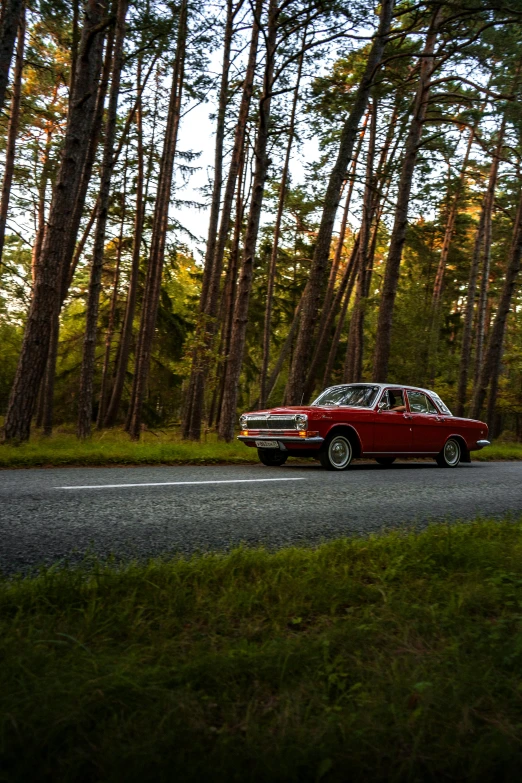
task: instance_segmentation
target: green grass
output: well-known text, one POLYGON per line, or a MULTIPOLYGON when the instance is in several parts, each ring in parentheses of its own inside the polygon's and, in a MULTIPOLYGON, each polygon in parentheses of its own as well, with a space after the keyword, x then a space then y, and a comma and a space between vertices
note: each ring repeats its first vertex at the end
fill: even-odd
POLYGON ((16 446, 0 445, 0 468, 12 468, 73 465, 82 466, 159 464, 215 464, 220 463, 237 464, 257 462, 257 453, 236 440, 229 444, 219 442, 214 435, 199 443, 182 441, 176 431, 155 434, 150 432, 144 434, 139 442, 134 442, 122 431, 107 431, 94 434, 90 440, 80 441, 72 434, 61 433, 49 438, 38 436, 33 437, 30 442, 16 446))
MULTIPOLYGON (((213 433, 200 443, 182 441, 177 430, 155 433, 146 431, 139 442, 132 442, 123 431, 112 430, 94 434, 91 439, 81 442, 72 433, 60 432, 50 438, 34 436, 29 443, 16 446, 0 445, 0 468, 13 468, 74 465, 81 466, 160 464, 245 464, 258 462, 256 451, 247 447, 235 440, 229 444, 219 442, 213 433)), ((522 460, 522 443, 495 444, 479 452, 473 452, 472 459, 483 461, 496 460, 522 460)))
POLYGON ((33 578, 0 582, 0 781, 118 782, 151 781, 327 781, 518 781, 522 759, 522 520, 433 526, 418 535, 402 531, 372 538, 341 540, 312 549, 292 548, 273 553, 242 548, 230 554, 121 566, 90 563, 86 568, 49 570, 33 578))
POLYGON ((515 442, 511 443, 500 443, 494 442, 492 445, 478 452, 472 452, 472 460, 482 461, 515 460, 522 460, 522 443, 515 442))

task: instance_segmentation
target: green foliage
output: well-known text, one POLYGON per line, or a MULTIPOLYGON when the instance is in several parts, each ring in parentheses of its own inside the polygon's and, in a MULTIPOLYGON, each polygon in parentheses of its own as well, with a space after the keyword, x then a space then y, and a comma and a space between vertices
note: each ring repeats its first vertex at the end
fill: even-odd
POLYGON ((403 530, 376 537, 334 541, 314 549, 292 548, 270 553, 261 549, 121 566, 88 561, 80 568, 52 568, 33 578, 0 581, 0 760, 3 780, 118 781, 168 780, 199 781, 315 781, 516 780, 521 762, 520 672, 522 647, 522 521, 477 521, 473 523, 431 526, 419 534, 403 530))

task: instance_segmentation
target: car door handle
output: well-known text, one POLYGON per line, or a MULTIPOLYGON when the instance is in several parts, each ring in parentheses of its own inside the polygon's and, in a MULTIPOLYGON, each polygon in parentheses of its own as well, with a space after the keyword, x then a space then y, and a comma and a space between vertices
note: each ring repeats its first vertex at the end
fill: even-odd
POLYGON ((436 420, 440 422, 445 422, 445 418, 441 417, 436 417, 436 420))
POLYGON ((410 419, 413 417, 410 414, 404 413, 403 416, 406 419, 410 419))

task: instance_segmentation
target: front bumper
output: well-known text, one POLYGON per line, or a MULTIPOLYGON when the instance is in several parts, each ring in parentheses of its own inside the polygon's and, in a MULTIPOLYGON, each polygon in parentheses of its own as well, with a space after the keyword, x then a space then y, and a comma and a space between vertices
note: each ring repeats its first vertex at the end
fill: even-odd
POLYGON ((479 450, 490 445, 490 441, 485 439, 483 440, 478 440, 475 447, 470 450, 479 450))
POLYGON ((301 444, 318 447, 324 442, 324 438, 319 436, 314 436, 305 438, 298 436, 286 436, 266 435, 260 434, 258 435, 249 435, 247 436, 241 435, 236 438, 248 445, 254 445, 255 441, 263 440, 268 441, 278 441, 280 450, 287 450, 285 444, 289 442, 290 448, 295 444, 301 444))

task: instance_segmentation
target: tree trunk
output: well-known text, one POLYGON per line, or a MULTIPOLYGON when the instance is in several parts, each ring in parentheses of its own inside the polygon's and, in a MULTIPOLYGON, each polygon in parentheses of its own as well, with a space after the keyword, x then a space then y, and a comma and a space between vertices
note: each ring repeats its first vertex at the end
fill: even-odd
POLYGON ((243 196, 245 188, 244 176, 245 162, 245 147, 244 145, 237 180, 237 193, 234 228, 224 289, 222 320, 222 360, 219 395, 217 403, 216 424, 219 426, 225 386, 226 370, 232 330, 234 306, 236 292, 239 255, 239 249, 244 218, 244 201, 243 196))
POLYGON ((477 121, 471 130, 458 181, 448 213, 447 218, 441 253, 436 273, 432 295, 430 333, 428 351, 428 371, 431 385, 435 384, 435 379, 441 320, 441 306, 445 271, 454 234, 456 221, 459 210, 460 202, 465 182, 468 163, 478 123, 477 121))
MULTIPOLYGON (((488 181, 488 185, 483 197, 480 217, 475 239, 469 279, 462 340, 457 397, 456 414, 462 416, 465 410, 470 363, 473 338, 473 325, 477 284, 479 273, 481 254, 486 251, 485 246, 486 233, 490 233, 491 217, 494 204, 494 197, 498 173, 499 159, 504 131, 504 120, 501 131, 501 139, 492 158, 488 181)), ((487 249, 487 269, 489 273, 489 248, 487 249)))
POLYGON ((155 329, 161 286, 168 221, 168 214, 171 198, 174 162, 177 143, 184 75, 187 28, 187 0, 182 0, 179 15, 178 36, 167 122, 156 197, 149 258, 136 355, 135 370, 129 417, 129 434, 133 440, 139 439, 141 431, 142 406, 149 373, 151 352, 155 329))
POLYGON ((46 200, 47 187, 49 180, 49 165, 51 146, 52 142, 53 128, 51 121, 48 121, 46 131, 46 139, 42 159, 42 167, 40 179, 38 186, 38 194, 35 238, 32 251, 31 271, 33 286, 36 280, 36 272, 41 252, 45 232, 46 200))
POLYGON ((259 103, 259 117, 255 153, 255 169, 250 207, 246 231, 241 270, 235 306, 230 348, 227 365, 224 397, 219 426, 219 436, 228 442, 233 439, 239 380, 245 344, 248 309, 253 273, 253 265, 257 241, 266 177, 269 163, 267 148, 277 31, 278 6, 276 0, 269 0, 268 21, 266 36, 266 55, 262 94, 259 103))
POLYGON ((496 398, 506 324, 521 265, 522 249, 522 194, 521 194, 516 216, 512 241, 507 269, 495 319, 489 336, 488 343, 478 382, 475 387, 471 413, 472 418, 478 418, 483 407, 489 384, 491 388, 487 414, 488 425, 492 427, 495 414, 496 398))
POLYGON ((492 220, 494 208, 496 186, 498 178, 498 171, 504 143, 506 119, 504 115, 499 133, 499 141, 493 154, 492 169, 493 176, 489 179, 487 196, 488 204, 485 218, 481 280, 475 332, 475 383, 479 381, 480 369, 482 364, 485 335, 486 316, 489 288, 489 282, 491 259, 492 225, 492 220))
POLYGON ((105 338, 105 349, 100 390, 98 412, 96 425, 98 430, 103 428, 106 413, 109 391, 109 372, 111 351, 115 327, 121 262, 126 214, 127 175, 127 159, 125 163, 121 210, 120 230, 118 240, 118 246, 114 274, 113 289, 110 304, 108 323, 105 338))
POLYGON ((344 277, 345 283, 339 289, 336 297, 337 301, 336 304, 341 305, 340 313, 330 348, 325 368, 323 379, 323 389, 329 386, 342 331, 346 319, 346 315, 356 278, 357 272, 358 248, 358 238, 353 247, 351 256, 346 268, 344 277))
POLYGON ((201 348, 195 350, 192 359, 192 369, 184 415, 183 428, 183 437, 199 440, 201 431, 201 424, 204 394, 206 365, 205 356, 208 352, 215 333, 214 323, 219 299, 219 289, 226 243, 230 227, 230 220, 240 163, 243 152, 247 124, 253 90, 259 38, 259 21, 262 11, 264 0, 256 0, 248 60, 243 85, 237 123, 235 128, 232 155, 223 201, 219 231, 215 245, 214 257, 209 264, 206 286, 204 282, 200 304, 201 317, 197 332, 202 331, 201 348))
MULTIPOLYGON (((349 211, 355 179, 357 160, 357 155, 354 159, 350 176, 350 182, 342 216, 339 236, 336 248, 327 290, 321 311, 321 316, 317 332, 317 341, 309 369, 304 391, 304 399, 308 400, 313 392, 318 372, 327 351, 327 345, 336 313, 335 305, 339 303, 339 297, 334 300, 334 288, 341 259, 345 238, 349 211)), ((347 279, 345 275, 343 281, 347 279)))
POLYGON ((382 382, 387 378, 391 344, 391 337, 394 307, 399 278, 402 253, 406 235, 409 203, 414 170, 417 158, 430 94, 431 78, 435 67, 434 54, 438 27, 441 20, 442 12, 440 6, 435 13, 430 26, 420 64, 420 76, 413 113, 413 117, 407 139, 398 190, 394 221, 383 284, 379 313, 373 371, 373 381, 382 382))
POLYGON ((0 206, 0 271, 2 264, 2 259, 5 237, 6 223, 15 163, 16 142, 18 133, 22 87, 22 74, 24 62, 25 32, 25 8, 22 7, 20 18, 13 83, 13 89, 7 135, 5 171, 3 179, 0 206))
POLYGON ((289 403, 298 403, 304 391, 310 338, 318 308, 329 257, 334 222, 341 196, 341 189, 352 154, 360 121, 366 108, 372 85, 379 67, 391 23, 394 0, 382 0, 379 28, 373 42, 362 79, 354 97, 353 105, 342 130, 339 150, 336 162, 330 175, 309 278, 309 292, 303 304, 298 337, 289 380, 289 403))
POLYGON ((4 428, 4 438, 8 441, 23 441, 29 438, 31 421, 41 381, 44 373, 53 323, 57 316, 59 299, 64 273, 64 249, 70 240, 71 219, 82 173, 93 123, 96 94, 95 86, 100 74, 104 34, 100 27, 105 9, 105 5, 97 0, 87 0, 73 102, 69 112, 61 162, 52 202, 31 304, 26 325, 21 353, 7 411, 4 428))
MULTIPOLYGON (((277 211, 272 242, 272 247, 268 273, 266 306, 265 311, 263 337, 263 351, 260 384, 260 399, 259 404, 261 408, 265 407, 267 399, 266 392, 266 385, 270 353, 271 320, 274 288, 276 273, 279 242, 287 188, 291 152, 294 139, 296 113, 303 65, 303 53, 301 52, 298 63, 298 68, 292 103, 289 126, 288 139, 281 179, 277 211)), ((306 27, 303 37, 303 46, 305 45, 306 35, 306 27)))
MULTIPOLYGON (((131 270, 123 325, 118 348, 117 362, 111 396, 104 422, 104 427, 112 427, 116 424, 122 396, 129 358, 132 338, 132 331, 135 313, 139 278, 140 257, 144 217, 144 164, 142 106, 140 101, 136 111, 137 141, 137 163, 136 200, 131 270)), ((138 86, 141 82, 141 65, 138 63, 138 86)))
POLYGON ((233 33, 233 25, 235 14, 233 0, 226 0, 227 13, 223 43, 223 56, 217 113, 215 150, 214 155, 214 176, 209 221, 208 237, 206 247, 204 272, 202 285, 201 302, 203 310, 213 274, 221 197, 223 182, 223 155, 225 128, 226 111, 228 100, 230 58, 233 33))
POLYGON ((113 170, 117 114, 123 58, 123 46, 125 34, 125 22, 127 10, 127 0, 117 0, 116 25, 111 84, 104 137, 103 157, 101 166, 98 213, 93 243, 92 261, 88 295, 82 366, 81 370, 78 405, 77 435, 81 440, 89 437, 91 433, 93 402, 93 388, 97 334, 97 326, 105 245, 106 230, 110 200, 110 189, 113 170))
POLYGON ((452 240, 455 228, 455 224, 459 209, 460 201, 465 182, 469 158, 475 137, 477 125, 477 122, 471 130, 466 150, 462 164, 456 188, 447 217, 446 224, 441 253, 435 279, 432 297, 432 309, 435 311, 439 306, 441 300, 443 289, 444 276, 452 240))
POLYGON ((2 111, 4 105, 6 92, 9 81, 9 74, 17 32, 19 29, 24 7, 24 0, 6 0, 3 4, 0 29, 0 111, 2 111))
MULTIPOLYGON (((113 27, 111 26, 105 49, 102 71, 98 86, 90 136, 87 145, 79 183, 74 200, 74 204, 69 221, 69 228, 62 246, 61 279, 57 292, 57 302, 55 306, 54 321, 51 329, 47 363, 45 368, 44 397, 42 401, 44 434, 48 436, 52 435, 56 361, 58 353, 59 329, 59 316, 67 295, 77 265, 97 214, 98 202, 97 201, 82 237, 77 247, 75 247, 88 187, 99 141, 106 94, 112 61, 113 27)), ((76 103, 76 98, 70 97, 69 112, 76 103)))
POLYGON ((366 305, 370 287, 373 267, 373 255, 370 251, 371 227, 375 214, 377 204, 376 197, 376 174, 374 167, 377 108, 377 102, 373 101, 370 134, 367 157, 366 180, 363 200, 361 226, 359 234, 359 254, 356 296, 351 321, 345 362, 343 382, 359 382, 361 379, 364 344, 364 324, 366 305))

